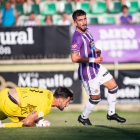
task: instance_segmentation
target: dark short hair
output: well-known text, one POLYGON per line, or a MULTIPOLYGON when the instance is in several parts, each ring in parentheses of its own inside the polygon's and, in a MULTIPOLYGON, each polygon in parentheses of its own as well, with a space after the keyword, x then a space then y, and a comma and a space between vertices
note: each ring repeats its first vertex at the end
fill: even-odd
POLYGON ((30 12, 30 14, 28 15, 35 14, 35 12, 30 12))
POLYGON ((82 10, 78 10, 74 11, 72 16, 74 21, 78 18, 76 17, 79 16, 86 15, 86 12, 82 10))
POLYGON ((52 18, 52 16, 50 15, 46 15, 45 20, 46 21, 48 16, 50 16, 51 17, 51 21, 53 21, 52 18))
POLYGON ((70 100, 73 100, 73 93, 68 89, 64 87, 58 87, 54 93, 53 96, 56 98, 65 98, 65 99, 69 97, 70 97, 70 100))
POLYGON ((128 6, 127 5, 123 5, 122 8, 122 10, 126 8, 128 9, 128 6))

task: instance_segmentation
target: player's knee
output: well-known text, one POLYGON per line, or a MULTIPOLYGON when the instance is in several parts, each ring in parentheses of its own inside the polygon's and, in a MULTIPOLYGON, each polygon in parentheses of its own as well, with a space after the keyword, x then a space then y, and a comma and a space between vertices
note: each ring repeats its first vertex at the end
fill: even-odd
POLYGON ((101 101, 101 97, 100 96, 96 96, 96 98, 92 98, 92 95, 89 99, 89 101, 90 103, 95 105, 99 103, 101 101))
POLYGON ((109 89, 108 88, 108 92, 112 94, 118 93, 117 92, 118 90, 118 86, 113 87, 115 88, 109 89))

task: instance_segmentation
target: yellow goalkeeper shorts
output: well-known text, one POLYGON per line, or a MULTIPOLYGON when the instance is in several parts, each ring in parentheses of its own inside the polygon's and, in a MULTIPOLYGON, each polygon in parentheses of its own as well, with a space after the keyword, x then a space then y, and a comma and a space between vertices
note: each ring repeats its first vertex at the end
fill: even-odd
POLYGON ((22 115, 21 112, 21 108, 16 104, 11 101, 8 96, 8 90, 10 89, 6 88, 1 91, 0 92, 0 110, 10 119, 14 122, 19 122, 19 117, 26 117, 29 115, 27 114, 22 115))

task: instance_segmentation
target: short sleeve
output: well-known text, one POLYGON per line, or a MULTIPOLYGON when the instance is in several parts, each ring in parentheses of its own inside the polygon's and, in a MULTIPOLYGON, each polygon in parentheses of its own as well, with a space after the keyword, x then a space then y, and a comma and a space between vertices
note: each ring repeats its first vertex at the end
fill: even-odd
POLYGON ((81 36, 79 35, 74 35, 72 39, 72 41, 71 50, 80 51, 80 49, 82 45, 83 42, 81 36))

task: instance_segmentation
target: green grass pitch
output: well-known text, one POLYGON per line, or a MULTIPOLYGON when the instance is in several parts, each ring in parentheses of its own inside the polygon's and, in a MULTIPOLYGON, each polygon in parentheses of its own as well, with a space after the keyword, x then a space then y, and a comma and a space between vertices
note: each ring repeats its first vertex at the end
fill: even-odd
MULTIPOLYGON (((122 112, 118 111, 117 113, 121 116, 126 118, 126 123, 122 124, 115 121, 107 121, 106 116, 107 112, 104 111, 92 112, 89 118, 90 118, 91 122, 94 126, 84 126, 80 125, 77 121, 78 116, 82 113, 80 112, 68 112, 62 111, 64 112, 58 111, 60 112, 50 112, 47 116, 46 114, 45 119, 49 120, 51 122, 51 126, 46 128, 32 128, 28 127, 16 128, 0 128, 0 140, 140 140, 140 112, 122 112)), ((2 122, 7 122, 10 120, 6 120, 2 122)))

